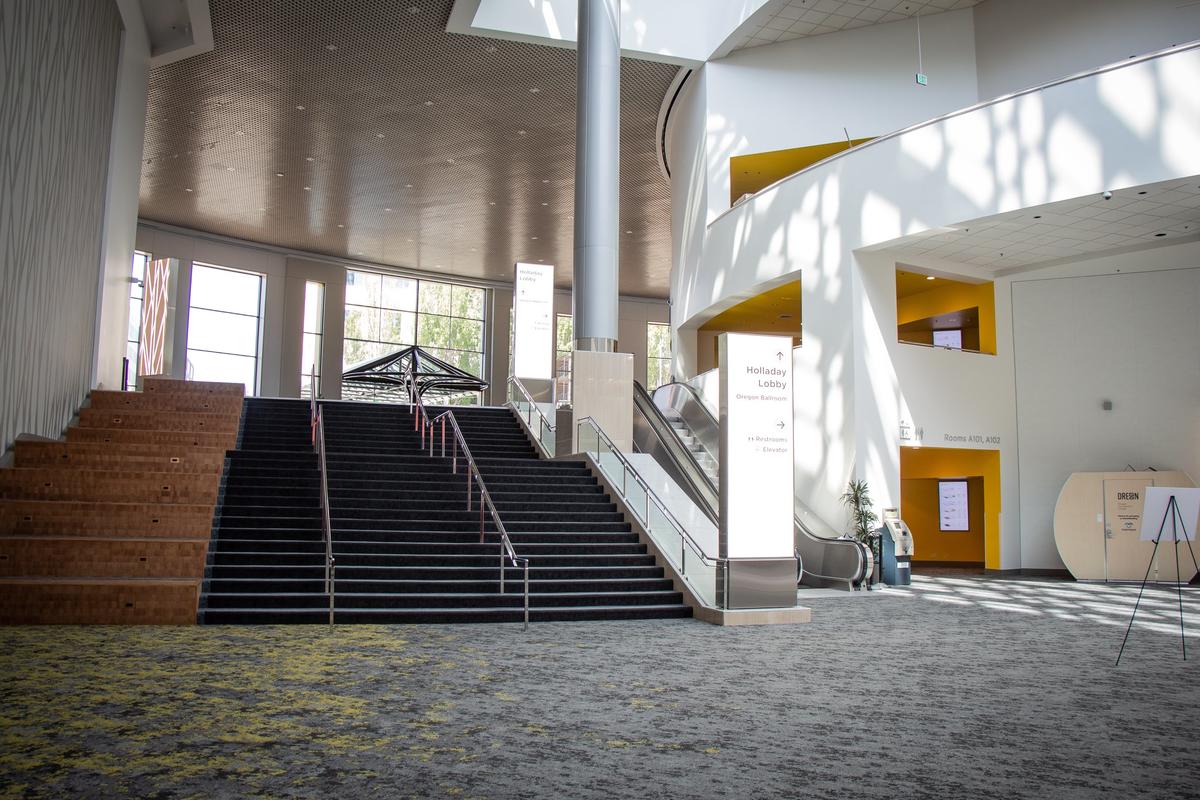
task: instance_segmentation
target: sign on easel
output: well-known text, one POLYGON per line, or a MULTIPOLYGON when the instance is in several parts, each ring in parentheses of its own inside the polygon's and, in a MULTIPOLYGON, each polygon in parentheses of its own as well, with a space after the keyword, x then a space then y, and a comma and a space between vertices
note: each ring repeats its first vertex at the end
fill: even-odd
POLYGON ((1165 487, 1147 486, 1145 492, 1144 509, 1142 515, 1140 540, 1145 541, 1159 541, 1164 543, 1195 540, 1197 522, 1200 517, 1200 488, 1165 487), (1172 496, 1178 516, 1168 514, 1172 496))
POLYGON ((513 298, 513 375, 525 379, 550 380, 553 376, 554 327, 553 322, 554 282, 554 266, 517 262, 515 266, 513 298))

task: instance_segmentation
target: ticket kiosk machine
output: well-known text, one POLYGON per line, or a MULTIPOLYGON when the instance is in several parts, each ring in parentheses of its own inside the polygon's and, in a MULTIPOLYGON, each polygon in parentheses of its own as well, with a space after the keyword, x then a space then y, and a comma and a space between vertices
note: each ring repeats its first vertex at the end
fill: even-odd
POLYGON ((914 551, 912 534, 907 525, 899 517, 897 509, 885 509, 883 516, 884 525, 879 532, 881 540, 881 577, 884 584, 895 586, 911 585, 911 563, 914 551))

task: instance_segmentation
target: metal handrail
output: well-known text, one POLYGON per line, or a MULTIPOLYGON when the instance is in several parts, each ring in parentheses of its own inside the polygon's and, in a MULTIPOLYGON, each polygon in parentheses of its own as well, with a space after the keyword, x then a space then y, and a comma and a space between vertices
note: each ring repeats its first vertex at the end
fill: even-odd
MULTIPOLYGON (((509 386, 517 389, 524 400, 537 415, 539 420, 539 428, 535 438, 539 447, 546 456, 552 457, 556 454, 550 451, 543 442, 541 436, 541 427, 543 426, 551 433, 552 437, 556 437, 556 426, 552 424, 533 399, 521 380, 515 376, 510 376, 508 380, 509 386)), ((509 404, 520 415, 520 411, 516 407, 516 403, 510 397, 509 404)), ((527 425, 532 432, 532 427, 526 419, 527 425)))
POLYGON ((414 417, 414 430, 420 429, 422 453, 428 436, 429 457, 435 457, 435 426, 440 422, 441 457, 446 459, 446 420, 451 424, 452 472, 457 475, 458 451, 460 447, 466 464, 465 473, 467 477, 467 511, 472 510, 473 483, 477 485, 480 495, 479 504, 480 544, 485 543, 485 506, 495 524, 500 537, 500 559, 499 592, 503 596, 505 588, 505 558, 513 567, 523 570, 523 617, 524 629, 528 630, 529 618, 529 559, 517 556, 507 531, 493 502, 477 463, 472 455, 453 411, 449 409, 431 420, 419 391, 411 366, 405 373, 411 399, 410 412, 414 417))
POLYGON ((628 474, 632 474, 635 480, 645 493, 648 499, 653 501, 658 509, 668 521, 699 554, 706 564, 716 565, 722 560, 718 557, 710 556, 701 545, 694 540, 678 520, 665 506, 654 491, 645 481, 637 470, 625 457, 594 419, 590 416, 582 418, 577 424, 577 428, 585 423, 589 423, 599 438, 603 440, 610 450, 618 459, 628 474))
POLYGON ((324 580, 325 592, 328 597, 328 624, 334 625, 336 565, 332 549, 332 534, 327 469, 325 431, 322 413, 316 399, 316 380, 315 366, 310 373, 310 421, 312 432, 314 452, 317 454, 320 479, 320 504, 322 512, 322 525, 325 548, 325 575, 324 580))

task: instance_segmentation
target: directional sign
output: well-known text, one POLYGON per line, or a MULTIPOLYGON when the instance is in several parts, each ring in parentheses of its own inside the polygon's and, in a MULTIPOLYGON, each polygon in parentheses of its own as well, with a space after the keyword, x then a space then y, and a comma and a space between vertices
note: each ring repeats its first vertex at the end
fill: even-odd
POLYGON ((553 315, 554 267, 550 265, 517 263, 515 267, 513 319, 514 330, 513 349, 513 372, 516 377, 548 380, 552 378, 553 356, 553 315))
POLYGON ((794 556, 793 415, 793 382, 790 337, 724 333, 721 338, 720 376, 721 450, 720 481, 721 556, 728 558, 790 558, 794 556))

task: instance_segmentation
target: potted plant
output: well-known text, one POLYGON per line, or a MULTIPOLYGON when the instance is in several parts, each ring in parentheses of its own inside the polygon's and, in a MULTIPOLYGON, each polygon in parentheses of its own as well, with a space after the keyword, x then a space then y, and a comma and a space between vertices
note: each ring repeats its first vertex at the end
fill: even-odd
MULTIPOLYGON (((849 535, 871 548, 875 564, 879 565, 880 554, 878 545, 879 539, 875 529, 878 517, 874 510, 867 481, 851 479, 841 499, 849 511, 849 535)), ((868 580, 868 584, 875 582, 873 574, 868 580)))

